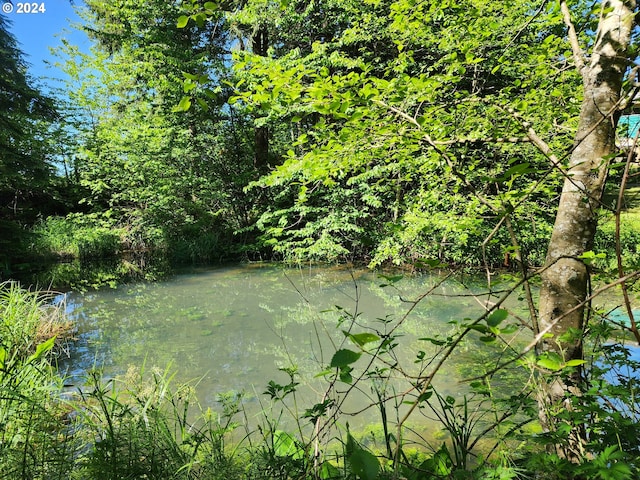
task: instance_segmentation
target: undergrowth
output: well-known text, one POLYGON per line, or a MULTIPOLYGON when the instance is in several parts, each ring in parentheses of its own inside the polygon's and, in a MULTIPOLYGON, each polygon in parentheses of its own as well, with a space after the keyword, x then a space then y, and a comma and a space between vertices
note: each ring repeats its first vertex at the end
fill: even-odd
MULTIPOLYGON (((522 328, 510 310, 497 304, 476 320, 466 319, 453 323, 449 335, 420 338, 421 347, 410 359, 398 353, 405 348, 399 326, 428 292, 408 304, 405 317, 379 319, 370 325, 363 321, 357 310, 335 309, 335 326, 342 339, 335 343, 335 350, 319 364, 317 377, 324 379, 314 404, 305 404, 297 396, 305 381, 294 366, 283 368, 285 382, 267 381, 261 399, 262 417, 253 425, 244 411, 242 394, 220 394, 216 410, 199 404, 194 392, 198 383, 174 384, 171 369, 132 367, 121 377, 107 378, 97 370, 88 372, 84 385, 67 386, 55 368, 56 357, 64 353, 62 338, 72 333, 59 308, 52 307, 51 298, 20 289, 15 283, 0 285, 0 479, 331 479, 336 480, 433 479, 567 479, 594 478, 622 480, 636 478, 639 472, 637 379, 633 372, 640 367, 628 348, 608 341, 617 334, 602 311, 594 321, 584 384, 589 386, 573 411, 555 412, 559 425, 584 424, 588 450, 578 465, 549 452, 547 446, 562 442, 563 428, 543 434, 537 425, 536 381, 565 375, 573 366, 555 358, 522 353, 522 347, 514 348, 513 338, 522 328), (442 393, 432 383, 443 364, 474 335, 473 345, 485 344, 475 366, 465 369, 468 392, 455 396, 442 393), (362 430, 349 427, 352 412, 345 407, 347 397, 356 396, 372 427, 362 430)), ((390 289, 400 279, 387 277, 390 289)))

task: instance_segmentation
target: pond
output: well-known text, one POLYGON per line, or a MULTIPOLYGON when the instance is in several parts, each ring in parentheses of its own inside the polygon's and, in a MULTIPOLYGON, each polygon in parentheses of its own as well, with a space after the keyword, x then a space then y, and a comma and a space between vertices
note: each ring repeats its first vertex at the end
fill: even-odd
MULTIPOLYGON (((82 383, 81 376, 93 367, 101 367, 107 377, 124 374, 131 365, 148 369, 169 367, 177 382, 196 381, 200 404, 214 406, 220 393, 245 392, 249 404, 254 401, 256 411, 269 381, 286 383, 288 376, 278 369, 295 366, 305 390, 304 402, 319 402, 322 388, 316 375, 326 369, 337 349, 359 350, 345 338, 344 330, 353 333, 369 332, 381 337, 392 334, 396 347, 397 361, 403 364, 407 374, 418 374, 440 347, 425 338, 445 339, 459 328, 455 322, 477 318, 484 311, 482 303, 497 297, 480 296, 482 283, 471 277, 447 277, 436 273, 402 277, 384 277, 366 270, 343 268, 287 268, 277 265, 250 264, 195 270, 177 275, 164 282, 133 284, 81 294, 66 294, 67 309, 78 327, 78 341, 71 347, 71 360, 64 365, 72 383, 82 383), (431 290, 418 304, 414 301, 431 290)), ((478 340, 479 335, 473 335, 456 352, 436 378, 436 386, 442 394, 460 396, 463 391, 457 380, 479 373, 477 364, 492 358, 497 363, 502 346, 491 346, 478 340)), ((355 412, 365 400, 355 396, 350 407, 355 412)), ((531 336, 522 331, 523 342, 531 336)), ((362 365, 355 363, 354 376, 362 365)))

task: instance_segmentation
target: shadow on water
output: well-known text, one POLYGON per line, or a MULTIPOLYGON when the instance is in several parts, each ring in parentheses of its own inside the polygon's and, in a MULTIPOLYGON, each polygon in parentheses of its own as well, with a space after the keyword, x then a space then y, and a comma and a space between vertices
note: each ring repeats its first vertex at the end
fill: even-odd
POLYGON ((162 280, 167 278, 173 273, 174 269, 165 255, 157 255, 147 252, 137 252, 108 258, 94 259, 74 259, 66 261, 49 262, 45 261, 27 264, 24 268, 13 273, 12 277, 20 281, 25 285, 34 285, 40 288, 46 288, 61 291, 84 291, 106 287, 115 288, 119 285, 125 283, 162 280))

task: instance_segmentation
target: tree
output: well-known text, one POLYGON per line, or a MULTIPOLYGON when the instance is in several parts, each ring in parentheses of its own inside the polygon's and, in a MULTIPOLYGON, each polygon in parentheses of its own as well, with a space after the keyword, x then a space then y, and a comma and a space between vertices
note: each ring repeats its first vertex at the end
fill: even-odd
MULTIPOLYGON (((635 28, 635 1, 604 1, 592 7, 582 2, 464 2, 425 3, 399 0, 388 6, 386 30, 398 50, 383 68, 375 68, 361 58, 348 64, 345 50, 319 60, 329 49, 319 41, 307 55, 296 52, 266 59, 246 56, 240 67, 254 75, 255 82, 243 82, 240 100, 297 122, 316 114, 320 119, 296 140, 282 166, 255 184, 280 191, 273 206, 260 220, 267 242, 300 258, 333 258, 371 245, 377 258, 451 257, 439 253, 438 246, 462 243, 468 258, 477 261, 468 251, 482 252, 481 260, 512 254, 527 276, 527 259, 548 239, 538 312, 530 299, 530 315, 536 343, 540 342, 541 365, 580 365, 589 285, 588 253, 592 249, 598 211, 610 160, 616 155, 615 134, 617 119, 629 98, 622 87, 633 63, 632 36, 635 28), (532 239, 526 228, 529 219, 541 235, 532 239), (564 183, 559 203, 552 205, 560 182, 564 183), (555 216, 553 234, 544 227, 555 216), (498 245, 492 256, 485 252, 498 245)), ((559 432, 566 430, 548 414, 557 415, 571 394, 580 393, 579 367, 566 379, 547 371, 548 384, 541 392, 540 410, 543 427, 559 432)), ((569 437, 554 437, 561 455, 573 461, 583 458, 584 439, 578 426, 571 424, 569 437)), ((342 38, 359 32, 356 18, 342 38)))
MULTIPOLYGON (((513 222, 532 223, 531 213, 535 211, 539 236, 522 237, 523 247, 541 259, 540 245, 552 213, 542 202, 555 194, 553 182, 542 188, 532 175, 534 169, 548 171, 548 160, 530 145, 518 118, 508 113, 508 108, 526 109, 527 121, 536 122, 539 133, 551 131, 552 125, 569 123, 578 105, 571 101, 556 102, 555 98, 570 98, 577 76, 558 67, 538 62, 545 55, 561 57, 563 48, 548 18, 540 19, 526 2, 516 2, 506 14, 496 4, 473 4, 458 8, 383 2, 349 8, 349 22, 330 42, 316 41, 311 49, 262 59, 248 54, 236 65, 243 72, 241 101, 267 113, 273 120, 291 121, 301 134, 281 166, 258 183, 274 189, 273 207, 264 213, 260 223, 266 242, 285 254, 300 258, 332 259, 344 254, 373 255, 373 266, 389 261, 401 263, 425 257, 457 262, 482 263, 482 243, 513 203, 518 207, 511 212, 513 222), (379 58, 378 31, 392 46, 379 58), (539 64, 539 75, 531 75, 531 65, 539 64), (429 130, 433 143, 425 141, 424 130, 429 130), (489 40, 490 32, 500 32, 489 40)), ((511 241, 503 229, 487 245, 492 263, 501 262, 500 245, 511 241)), ((554 131, 554 142, 560 144, 569 137, 562 131, 554 131)))
MULTIPOLYGON (((583 336, 586 327, 585 308, 588 302, 590 279, 589 268, 583 257, 585 253, 592 250, 596 230, 598 214, 610 162, 618 154, 615 143, 617 119, 629 100, 624 96, 623 83, 632 63, 629 50, 635 25, 636 5, 635 0, 608 0, 601 3, 597 28, 593 45, 588 53, 580 43, 569 6, 565 0, 561 0, 560 4, 573 54, 574 65, 582 77, 583 100, 576 134, 559 202, 554 228, 549 244, 545 268, 541 275, 541 286, 539 311, 540 327, 539 338, 550 333, 543 341, 543 349, 561 356, 564 361, 581 360, 583 336)), ((580 392, 580 372, 576 371, 566 382, 555 376, 543 393, 541 413, 543 425, 552 429, 550 412, 560 404, 571 408, 570 397, 580 392)), ((561 450, 562 455, 577 461, 581 458, 584 439, 580 438, 581 426, 574 425, 570 440, 561 450)))
POLYGON ((85 200, 96 215, 127 230, 129 245, 132 249, 164 247, 182 260, 200 260, 223 254, 233 230, 240 229, 251 221, 242 189, 253 169, 247 144, 235 137, 244 135, 245 124, 225 106, 226 93, 222 82, 226 75, 225 54, 226 30, 221 23, 199 31, 196 27, 179 29, 175 25, 182 6, 169 2, 152 2, 87 2, 88 9, 84 11, 85 27, 95 42, 91 52, 85 55, 71 45, 65 45, 61 52, 70 81, 68 91, 72 99, 68 113, 78 132, 76 149, 77 165, 81 184, 89 192, 85 200), (207 96, 198 99, 199 109, 186 112, 190 94, 202 78, 206 78, 207 96))
POLYGON ((9 258, 19 255, 18 243, 22 233, 22 227, 34 222, 39 211, 55 210, 56 206, 55 197, 52 193, 53 166, 56 160, 47 148, 46 141, 50 134, 49 129, 57 114, 51 100, 43 95, 33 86, 33 82, 27 73, 27 66, 13 36, 9 33, 7 21, 0 15, 0 112, 0 194, 0 262, 8 262, 9 258))

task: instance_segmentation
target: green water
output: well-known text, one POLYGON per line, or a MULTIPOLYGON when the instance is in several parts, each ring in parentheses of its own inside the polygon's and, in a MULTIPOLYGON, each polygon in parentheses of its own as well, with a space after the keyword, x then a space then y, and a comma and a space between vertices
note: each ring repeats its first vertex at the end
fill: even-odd
MULTIPOLYGON (((198 380, 197 390, 200 403, 214 406, 219 393, 246 391, 248 402, 260 400, 269 380, 285 384, 288 378, 279 368, 296 366, 300 373, 301 397, 312 404, 320 400, 323 382, 313 377, 328 366, 337 348, 357 349, 346 340, 342 331, 351 328, 353 333, 372 331, 381 336, 392 331, 396 336, 398 359, 407 373, 417 374, 426 364, 416 361, 419 351, 427 359, 436 353, 437 346, 420 338, 446 337, 456 331, 455 321, 478 317, 484 311, 480 304, 487 296, 473 297, 463 283, 471 283, 476 293, 483 291, 471 278, 450 279, 439 285, 445 277, 435 274, 406 277, 391 286, 381 287, 387 280, 369 271, 344 268, 285 268, 273 265, 240 265, 182 273, 165 282, 134 284, 82 294, 71 293, 66 296, 67 307, 78 328, 78 342, 72 347, 68 373, 74 382, 81 382, 82 373, 95 366, 102 367, 107 377, 124 374, 130 366, 164 369, 168 364, 179 382, 198 380), (435 286, 435 290, 411 309, 414 301, 435 286)), ((446 394, 460 395, 459 378, 477 373, 476 366, 502 348, 483 344, 474 337, 463 344, 437 377, 436 386, 446 394)), ((355 411, 368 400, 359 397, 350 407, 355 411)), ((355 366, 354 374, 364 367, 364 355, 355 366)), ((393 386, 399 391, 409 386, 399 383, 393 386)))

